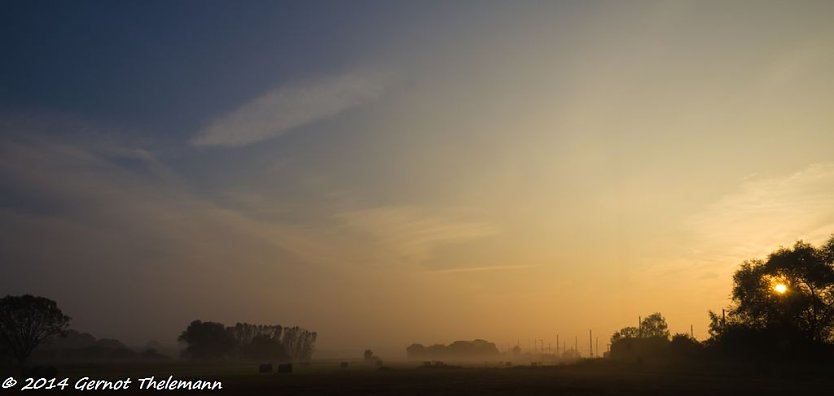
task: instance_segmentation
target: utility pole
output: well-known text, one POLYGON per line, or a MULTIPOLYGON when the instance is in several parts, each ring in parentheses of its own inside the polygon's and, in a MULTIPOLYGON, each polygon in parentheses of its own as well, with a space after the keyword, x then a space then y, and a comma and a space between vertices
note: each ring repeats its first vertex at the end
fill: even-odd
POLYGON ((579 353, 578 348, 578 336, 575 336, 575 350, 578 356, 579 353))
POLYGON ((600 356, 599 347, 599 337, 596 337, 596 349, 597 353, 601 358, 602 356, 601 354, 600 356))
POLYGON ((640 316, 638 316, 638 337, 642 337, 642 320, 640 316))
POLYGON ((593 340, 592 331, 593 330, 589 329, 589 354, 592 359, 594 357, 593 344, 593 340))
POLYGON ((691 323, 690 328, 690 335, 693 340, 695 339, 694 336, 693 326, 691 323))
POLYGON ((559 355, 560 347, 559 339, 559 335, 557 332, 557 338, 556 342, 557 346, 556 351, 557 351, 557 355, 559 355))

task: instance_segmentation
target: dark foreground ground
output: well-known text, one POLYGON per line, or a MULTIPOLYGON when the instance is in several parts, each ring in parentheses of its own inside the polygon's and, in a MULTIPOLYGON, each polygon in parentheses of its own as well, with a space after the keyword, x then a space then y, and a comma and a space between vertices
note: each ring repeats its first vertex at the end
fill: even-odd
POLYGON ((58 378, 69 377, 68 386, 63 390, 21 391, 20 376, 16 386, 0 390, 0 395, 35 394, 148 394, 285 395, 472 395, 696 395, 834 395, 834 370, 830 367, 773 365, 769 364, 685 367, 622 365, 607 361, 593 361, 572 365, 545 367, 509 367, 424 368, 404 364, 378 369, 356 364, 346 369, 340 368, 335 362, 296 367, 293 374, 257 374, 257 367, 249 364, 221 365, 197 365, 182 363, 169 363, 150 365, 123 364, 61 367, 58 378), (208 391, 168 390, 137 390, 136 379, 151 376, 158 378, 198 379, 222 382, 222 390, 208 391), (77 380, 85 376, 100 379, 133 378, 133 384, 128 391, 80 391, 73 389, 77 380))

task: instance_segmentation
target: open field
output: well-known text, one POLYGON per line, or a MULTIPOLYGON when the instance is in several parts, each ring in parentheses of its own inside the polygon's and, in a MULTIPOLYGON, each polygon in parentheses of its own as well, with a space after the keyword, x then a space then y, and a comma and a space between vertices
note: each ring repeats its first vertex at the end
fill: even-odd
MULTIPOLYGON (((411 364, 396 364, 381 370, 359 365, 342 370, 335 362, 296 367, 294 374, 257 374, 255 365, 248 364, 214 365, 198 365, 183 363, 147 365, 78 366, 62 368, 59 377, 70 377, 69 385, 62 393, 89 393, 72 389, 75 381, 84 376, 100 379, 132 378, 135 382, 129 391, 93 391, 95 395, 158 392, 154 390, 137 390, 136 379, 153 375, 157 379, 172 375, 177 379, 200 379, 210 381, 222 381, 223 389, 210 392, 185 391, 185 393, 211 393, 229 395, 506 395, 654 395, 827 394, 834 386, 833 369, 825 368, 771 366, 751 367, 747 366, 684 368, 632 366, 623 366, 607 362, 598 361, 564 366, 536 367, 521 366, 508 368, 489 367, 441 368, 424 368, 411 364)), ((13 390, 2 390, 3 394, 20 394, 19 385, 13 390)), ((180 395, 184 391, 166 391, 180 395)), ((53 393, 59 390, 35 392, 53 393)))

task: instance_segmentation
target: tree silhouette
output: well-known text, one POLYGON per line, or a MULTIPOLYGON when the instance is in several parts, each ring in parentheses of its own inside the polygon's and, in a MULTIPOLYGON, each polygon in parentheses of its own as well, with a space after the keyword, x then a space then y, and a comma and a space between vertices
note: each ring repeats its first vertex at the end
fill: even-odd
POLYGON ((487 358, 498 355, 499 351, 497 347, 494 343, 480 339, 469 341, 455 341, 448 345, 437 344, 426 347, 420 344, 412 344, 406 349, 409 358, 419 358, 434 359, 453 358, 457 359, 461 358, 465 359, 474 358, 487 358))
POLYGON ((311 359, 317 337, 317 333, 295 326, 296 327, 284 328, 284 334, 282 342, 290 358, 295 361, 308 361, 311 359))
POLYGON ((661 338, 668 339, 670 335, 667 323, 664 317, 658 312, 656 312, 643 319, 641 323, 641 329, 638 330, 641 337, 646 338, 656 337, 661 338))
POLYGON ((245 358, 259 360, 268 360, 272 359, 281 361, 289 359, 287 351, 282 341, 283 327, 279 325, 266 325, 243 323, 236 323, 235 326, 226 327, 226 330, 233 338, 241 356, 245 358))
POLYGON ((194 320, 179 337, 179 341, 188 344, 182 355, 200 359, 222 358, 229 356, 234 356, 261 360, 268 359, 304 361, 309 361, 314 351, 317 333, 298 327, 285 327, 278 325, 269 325, 242 323, 237 323, 233 326, 226 327, 221 323, 194 320))
POLYGON ((55 301, 42 297, 29 295, 17 296, 7 296, 0 300, 0 339, 6 346, 21 367, 34 350, 46 339, 52 336, 62 334, 68 326, 70 318, 59 309, 55 301))
MULTIPOLYGON (((282 337, 283 327, 279 325, 264 325, 244 323, 237 322, 234 326, 227 327, 226 329, 235 339, 236 343, 240 346, 244 346, 250 344, 256 340, 254 339, 260 336, 268 339, 280 341, 282 337)), ((257 341, 262 342, 263 340, 257 341)))
POLYGON ((690 360, 698 357, 702 350, 703 345, 688 334, 679 333, 672 336, 669 346, 669 351, 672 357, 675 358, 685 360, 690 360))
POLYGON ((781 328, 816 342, 829 341, 834 324, 834 240, 834 236, 824 245, 818 249, 799 240, 792 248, 782 248, 771 254, 766 261, 756 260, 745 261, 734 276, 733 300, 735 304, 729 311, 734 320, 755 328, 781 328))
POLYGON ((668 339, 670 334, 668 330, 668 326, 664 317, 658 311, 641 320, 639 329, 632 326, 625 327, 614 333, 611 338, 611 345, 626 339, 647 338, 659 338, 668 339))
POLYGON ((423 345, 415 343, 407 347, 406 350, 408 358, 412 359, 421 358, 425 355, 425 349, 426 349, 423 345))
POLYGON ((627 326, 616 332, 612 335, 611 339, 611 343, 613 344, 623 339, 634 338, 639 338, 639 329, 631 326, 627 326))
POLYGON ((819 349, 813 346, 832 341, 834 327, 834 235, 824 244, 818 248, 799 240, 792 248, 781 248, 768 256, 767 260, 746 260, 733 276, 732 304, 725 317, 710 312, 712 343, 734 350, 740 349, 749 353, 764 345, 778 345, 782 353, 794 355, 819 349))
POLYGON ((223 358, 229 355, 235 350, 236 344, 235 339, 230 332, 227 331, 223 324, 212 322, 203 322, 199 320, 195 320, 190 323, 186 330, 181 333, 178 340, 187 344, 184 354, 191 357, 201 359, 223 358))
POLYGON ((612 335, 610 351, 611 357, 615 358, 639 361, 650 358, 656 358, 665 356, 668 352, 669 346, 669 335, 668 326, 664 317, 659 313, 654 313, 641 320, 639 329, 631 326, 623 328, 612 335))

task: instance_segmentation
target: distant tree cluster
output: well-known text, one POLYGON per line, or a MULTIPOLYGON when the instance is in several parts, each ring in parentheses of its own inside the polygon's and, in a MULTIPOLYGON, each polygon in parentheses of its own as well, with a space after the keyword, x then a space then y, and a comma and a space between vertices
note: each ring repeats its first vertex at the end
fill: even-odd
POLYGON ((54 301, 43 297, 27 295, 21 296, 6 296, 0 300, 0 364, 5 359, 10 359, 22 368, 28 360, 85 362, 98 361, 131 360, 162 360, 167 358, 155 349, 148 348, 138 353, 116 339, 98 339, 90 334, 69 329, 70 318, 62 313, 54 301))
POLYGON ((477 339, 472 341, 456 341, 448 345, 437 344, 426 347, 420 344, 413 344, 406 349, 408 358, 429 360, 434 359, 459 359, 480 358, 496 356, 500 353, 495 344, 481 339, 477 339))
POLYGON ((372 364, 381 365, 382 361, 380 357, 374 354, 372 350, 368 349, 363 352, 363 361, 368 364, 372 364))
POLYGON ((666 319, 659 313, 654 313, 641 320, 639 328, 631 327, 625 327, 614 333, 611 339, 612 344, 622 339, 639 338, 659 338, 668 339, 670 335, 666 319))
POLYGON ((89 333, 82 333, 68 328, 62 336, 54 336, 44 341, 32 355, 34 359, 53 361, 71 361, 76 362, 142 360, 164 360, 168 358, 160 353, 157 349, 149 347, 139 352, 133 350, 118 340, 105 338, 98 339, 89 333))
POLYGON ((244 323, 238 323, 233 326, 227 327, 221 323, 196 320, 189 324, 188 328, 181 333, 178 340, 186 344, 186 348, 183 352, 184 356, 197 359, 214 359, 230 357, 237 357, 256 360, 282 360, 307 361, 311 359, 318 334, 299 327, 283 327, 279 325, 263 325, 244 323))
POLYGON ((614 333, 611 338, 610 356, 613 358, 638 361, 657 359, 670 359, 689 358, 699 355, 702 345, 687 334, 676 334, 670 338, 670 334, 666 320, 660 313, 654 313, 640 320, 639 327, 626 327, 614 333))

